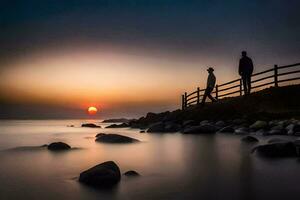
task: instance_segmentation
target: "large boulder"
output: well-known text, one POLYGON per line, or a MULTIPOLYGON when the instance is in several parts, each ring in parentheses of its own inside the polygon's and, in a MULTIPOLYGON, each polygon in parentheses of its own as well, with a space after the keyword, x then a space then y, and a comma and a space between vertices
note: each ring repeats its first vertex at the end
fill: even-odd
POLYGON ((100 128, 102 127, 92 123, 84 123, 86 124, 82 124, 81 127, 85 127, 94 128, 100 128))
POLYGON ((165 132, 165 126, 163 122, 158 122, 150 125, 148 130, 146 131, 150 133, 159 132, 165 132))
POLYGON ((130 143, 139 142, 139 140, 129 137, 121 135, 115 134, 105 134, 101 133, 96 135, 96 140, 95 140, 96 142, 109 143, 130 143))
POLYGON ((292 142, 279 142, 277 143, 271 143, 263 145, 258 146, 253 149, 253 151, 257 152, 259 156, 260 155, 266 157, 292 157, 297 156, 297 150, 295 144, 292 142))
POLYGON ((183 133, 188 134, 195 134, 199 133, 204 134, 209 134, 214 133, 218 130, 217 129, 215 126, 208 124, 203 124, 205 125, 194 126, 188 127, 183 130, 183 133))
POLYGON ((260 141, 255 137, 251 136, 246 136, 242 138, 241 137, 241 141, 247 143, 255 143, 260 141))
POLYGON ((99 187, 110 187, 117 184, 120 181, 121 177, 120 170, 118 166, 112 161, 109 161, 102 163, 80 173, 79 182, 81 182, 88 185, 99 187))
POLYGON ((259 121, 261 120, 257 121, 249 127, 252 129, 256 129, 255 130, 266 128, 268 125, 269 124, 265 121, 259 121))
POLYGON ((62 142, 55 142, 53 143, 52 143, 47 146, 48 150, 55 151, 57 151, 68 150, 72 148, 67 144, 62 142))

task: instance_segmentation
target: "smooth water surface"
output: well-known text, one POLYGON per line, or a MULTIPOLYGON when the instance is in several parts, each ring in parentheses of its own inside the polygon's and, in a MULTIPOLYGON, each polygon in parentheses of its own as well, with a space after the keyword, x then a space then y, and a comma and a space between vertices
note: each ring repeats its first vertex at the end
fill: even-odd
MULTIPOLYGON (((123 128, 119 129, 108 129, 80 128, 81 123, 88 122, 83 120, 1 120, 0 127, 0 199, 55 199, 59 200, 67 199, 153 199, 297 199, 300 195, 300 162, 296 159, 289 159, 271 160, 260 158, 250 152, 253 146, 240 143, 240 136, 228 135, 184 135, 179 133, 169 134, 157 134, 139 133, 138 129, 123 128), (114 160, 119 166, 122 173, 128 170, 136 170, 143 176, 135 178, 122 177, 121 183, 111 190, 99 190, 80 184, 77 180, 80 172, 107 160, 114 160), (108 133, 117 133, 137 138, 143 142, 132 144, 104 144, 94 142, 95 136, 99 132, 108 133), (6 150, 22 146, 38 146, 56 141, 61 141, 79 149, 61 153, 50 152, 45 149, 26 149, 6 150), (72 124, 76 127, 66 127, 72 124)), ((107 125, 98 123, 104 127, 107 125)), ((89 121, 96 123, 100 121, 89 121)))

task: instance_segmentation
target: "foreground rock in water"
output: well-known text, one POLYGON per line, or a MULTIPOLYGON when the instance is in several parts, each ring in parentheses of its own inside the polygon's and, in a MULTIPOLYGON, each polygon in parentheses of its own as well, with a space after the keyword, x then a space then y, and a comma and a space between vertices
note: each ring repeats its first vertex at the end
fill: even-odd
POLYGON ((109 143, 130 143, 139 142, 139 140, 129 137, 121 135, 115 134, 107 134, 101 133, 96 135, 96 140, 94 140, 98 142, 109 143))
POLYGON ((67 144, 62 142, 55 142, 53 143, 52 143, 47 146, 48 150, 55 151, 57 151, 68 150, 72 148, 67 144))
POLYGON ((80 172, 79 182, 89 185, 97 187, 103 187, 101 188, 110 187, 116 185, 120 180, 121 179, 120 170, 118 166, 112 161, 108 161, 103 163, 102 163, 91 168, 81 173, 80 172))
POLYGON ((137 172, 133 170, 131 170, 126 172, 123 174, 126 176, 134 177, 139 176, 141 175, 137 172))
POLYGON ((121 123, 123 124, 113 124, 106 127, 104 128, 122 128, 129 127, 129 124, 125 123, 121 123))
POLYGON ((102 127, 92 123, 85 123, 87 124, 82 124, 81 127, 85 127, 94 128, 100 128, 102 127))
POLYGON ((280 142, 278 143, 272 143, 258 146, 253 149, 253 151, 257 152, 260 155, 266 157, 293 157, 297 156, 297 145, 296 145, 292 142, 280 142))
POLYGON ((215 126, 208 124, 203 124, 205 125, 194 126, 188 127, 183 130, 183 133, 188 134, 198 134, 196 133, 203 134, 209 134, 214 133, 218 130, 217 129, 215 126))
POLYGON ((241 137, 241 141, 248 143, 253 143, 258 142, 260 141, 256 138, 252 136, 246 136, 242 138, 241 137))

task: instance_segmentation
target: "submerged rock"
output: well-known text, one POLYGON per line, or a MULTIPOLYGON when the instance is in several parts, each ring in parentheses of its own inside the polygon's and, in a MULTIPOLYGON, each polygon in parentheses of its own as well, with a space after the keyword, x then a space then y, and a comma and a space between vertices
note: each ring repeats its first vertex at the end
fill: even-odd
POLYGON ((292 157, 297 156, 297 151, 296 147, 293 142, 279 142, 277 143, 272 143, 258 146, 253 149, 253 151, 257 152, 260 155, 266 157, 292 157))
POLYGON ((55 142, 53 143, 52 143, 47 146, 48 150, 55 151, 57 151, 68 150, 72 148, 67 144, 62 142, 55 142))
POLYGON ((137 172, 133 170, 130 170, 124 173, 125 176, 134 177, 139 176, 141 175, 137 172))
POLYGON ((246 136, 242 138, 241 137, 241 141, 249 143, 253 143, 258 142, 260 141, 255 137, 251 136, 246 136))
POLYGON ((139 140, 129 137, 121 135, 115 134, 106 134, 100 133, 102 134, 97 134, 96 136, 96 140, 95 140, 96 142, 111 143, 130 143, 139 142, 139 140))
POLYGON ((120 170, 118 166, 112 161, 109 161, 102 163, 91 168, 81 173, 80 172, 79 182, 81 182, 88 185, 99 187, 110 187, 117 184, 120 180, 121 179, 120 170))
POLYGON ((85 123, 87 124, 82 124, 81 127, 85 127, 94 128, 100 128, 102 127, 92 123, 85 123))

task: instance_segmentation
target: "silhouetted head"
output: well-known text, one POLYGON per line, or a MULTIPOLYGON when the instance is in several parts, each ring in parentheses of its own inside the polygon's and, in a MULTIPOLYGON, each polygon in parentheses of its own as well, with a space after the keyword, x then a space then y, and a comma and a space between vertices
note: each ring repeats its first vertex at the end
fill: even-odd
POLYGON ((211 73, 215 70, 211 67, 210 67, 206 70, 210 73, 211 73))
POLYGON ((247 52, 246 51, 242 51, 242 55, 243 57, 247 56, 247 52))

